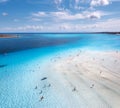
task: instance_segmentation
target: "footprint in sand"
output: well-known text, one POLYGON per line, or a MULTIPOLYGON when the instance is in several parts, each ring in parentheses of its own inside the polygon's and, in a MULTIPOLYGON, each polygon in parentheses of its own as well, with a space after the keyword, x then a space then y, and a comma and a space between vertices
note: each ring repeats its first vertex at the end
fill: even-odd
POLYGON ((73 92, 76 91, 76 87, 75 86, 72 90, 73 92))
POLYGON ((93 88, 94 86, 94 84, 92 84, 90 88, 93 88))

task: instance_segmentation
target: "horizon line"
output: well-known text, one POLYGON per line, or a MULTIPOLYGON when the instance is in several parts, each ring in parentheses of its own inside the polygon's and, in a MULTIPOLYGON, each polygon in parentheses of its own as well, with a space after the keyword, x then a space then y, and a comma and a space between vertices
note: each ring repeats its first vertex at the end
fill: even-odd
POLYGON ((32 33, 33 34, 82 34, 91 33, 89 34, 93 33, 97 33, 95 34, 100 33, 109 33, 116 34, 120 34, 120 31, 110 31, 112 32, 108 31, 103 31, 105 32, 0 32, 0 34, 24 34, 24 33, 28 34, 32 33))

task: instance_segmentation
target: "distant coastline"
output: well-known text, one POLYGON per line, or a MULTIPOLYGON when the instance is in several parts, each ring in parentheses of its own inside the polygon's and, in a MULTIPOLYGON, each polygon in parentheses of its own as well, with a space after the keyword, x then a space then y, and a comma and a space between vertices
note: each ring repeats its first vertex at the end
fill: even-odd
POLYGON ((4 34, 0 34, 0 38, 18 38, 20 36, 16 35, 4 34))
POLYGON ((107 34, 115 34, 118 35, 116 34, 120 35, 120 32, 100 32, 98 33, 107 34))

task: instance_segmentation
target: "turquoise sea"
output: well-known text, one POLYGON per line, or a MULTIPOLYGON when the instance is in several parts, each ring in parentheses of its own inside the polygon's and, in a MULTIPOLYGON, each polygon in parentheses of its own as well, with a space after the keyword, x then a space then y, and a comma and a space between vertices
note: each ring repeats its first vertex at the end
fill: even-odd
POLYGON ((59 94, 54 92, 56 91, 52 89, 51 80, 49 80, 49 77, 53 77, 54 75, 49 74, 49 66, 46 70, 46 64, 49 60, 50 62, 51 57, 58 54, 69 50, 80 49, 106 51, 113 50, 120 50, 120 35, 106 34, 81 34, 68 34, 42 33, 38 34, 30 33, 26 34, 22 33, 23 34, 14 34, 12 35, 17 35, 20 37, 18 38, 0 38, 0 108, 69 108, 69 100, 64 100, 59 94), (46 98, 42 101, 40 101, 41 97, 41 94, 45 96, 46 98), (41 80, 42 78, 46 78, 47 76, 47 80, 41 80))

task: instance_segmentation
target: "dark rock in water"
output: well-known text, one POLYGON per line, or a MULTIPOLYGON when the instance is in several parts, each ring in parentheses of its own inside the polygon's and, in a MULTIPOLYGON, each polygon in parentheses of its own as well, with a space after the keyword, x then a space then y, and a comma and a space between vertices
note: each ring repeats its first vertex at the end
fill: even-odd
POLYGON ((41 102, 44 98, 43 95, 40 99, 41 102))
POLYGON ((50 87, 52 85, 50 84, 47 86, 50 87))
POLYGON ((4 64, 6 65, 0 65, 0 68, 6 67, 8 65, 4 64))
POLYGON ((48 77, 44 77, 40 80, 46 80, 47 78, 48 77))
POLYGON ((37 86, 34 88, 37 89, 37 86))
POLYGON ((23 34, 24 33, 19 34, 19 37, 18 34, 7 34, 9 35, 5 34, 0 34, 0 38, 14 38, 12 39, 0 39, 0 53, 8 52, 6 53, 18 51, 25 50, 33 48, 43 48, 48 46, 51 47, 49 46, 53 47, 52 46, 64 45, 66 43, 71 43, 82 39, 80 35, 80 37, 74 37, 74 36, 70 38, 68 37, 52 37, 42 36, 42 34, 36 34, 34 38, 30 38, 28 37, 33 37, 34 34, 26 33, 23 34))

